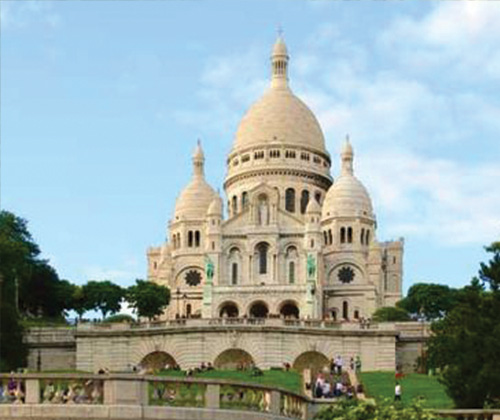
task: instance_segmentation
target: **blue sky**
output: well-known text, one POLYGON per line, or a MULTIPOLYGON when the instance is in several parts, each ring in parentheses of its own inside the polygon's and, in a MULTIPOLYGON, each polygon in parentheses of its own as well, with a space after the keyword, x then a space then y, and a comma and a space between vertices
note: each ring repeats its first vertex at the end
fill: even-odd
POLYGON ((207 161, 206 175, 212 186, 222 188, 226 156, 241 116, 267 86, 270 49, 281 24, 291 57, 290 74, 292 88, 317 114, 334 160, 333 175, 339 174, 339 147, 348 132, 356 152, 355 171, 371 193, 378 221, 378 240, 405 237, 404 289, 417 281, 433 281, 458 286, 468 283, 485 257, 482 246, 500 238, 500 25, 500 2, 282 1, 77 1, 37 2, 1 1, 1 137, 2 143, 1 206, 28 219, 36 240, 61 276, 78 283, 108 278, 125 285, 146 276, 146 248, 162 243, 177 194, 191 177, 190 155, 198 137, 202 139, 207 161))

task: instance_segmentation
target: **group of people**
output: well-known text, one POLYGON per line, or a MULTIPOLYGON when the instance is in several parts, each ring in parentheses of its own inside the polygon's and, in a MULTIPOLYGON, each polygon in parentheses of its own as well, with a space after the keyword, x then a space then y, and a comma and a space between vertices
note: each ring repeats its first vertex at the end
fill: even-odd
MULTIPOLYGON (((353 398, 356 392, 363 392, 361 384, 358 389, 356 389, 350 385, 348 376, 345 371, 344 364, 344 360, 340 354, 330 360, 330 365, 323 368, 323 371, 318 373, 314 382, 312 391, 315 398, 332 398, 344 396, 349 399, 353 398)), ((358 354, 356 357, 351 357, 349 363, 349 367, 351 371, 356 373, 361 371, 361 360, 358 354)))
POLYGON ((325 374, 319 373, 317 377, 314 385, 313 394, 315 398, 332 398, 345 396, 347 399, 351 399, 354 397, 355 393, 354 387, 348 384, 346 379, 342 376, 339 376, 331 380, 327 379, 325 374))
POLYGON ((21 382, 18 383, 12 375, 7 382, 6 386, 0 381, 0 403, 9 403, 18 401, 21 402, 24 398, 24 384, 21 382))
POLYGON ((200 373, 214 370, 214 367, 211 362, 206 363, 202 362, 199 367, 191 368, 186 370, 186 376, 189 377, 193 376, 196 374, 200 373))

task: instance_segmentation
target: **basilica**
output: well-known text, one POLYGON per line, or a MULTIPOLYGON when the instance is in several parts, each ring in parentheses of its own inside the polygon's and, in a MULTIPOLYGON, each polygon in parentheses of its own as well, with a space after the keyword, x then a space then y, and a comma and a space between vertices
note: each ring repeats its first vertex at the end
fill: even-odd
POLYGON ((288 77, 289 56, 284 40, 280 36, 272 49, 270 86, 260 99, 250 107, 237 128, 232 148, 227 157, 227 173, 224 184, 225 201, 204 178, 205 155, 199 142, 192 157, 193 172, 191 180, 178 196, 168 227, 167 241, 160 246, 147 249, 149 280, 170 287, 171 301, 164 314, 163 319, 190 318, 255 318, 272 317, 353 321, 369 318, 377 308, 394 305, 401 297, 402 284, 403 240, 380 242, 377 237, 377 223, 371 199, 366 189, 354 173, 354 150, 348 138, 344 140, 341 150, 339 172, 333 163, 339 160, 327 151, 322 130, 314 114, 290 89, 288 77))

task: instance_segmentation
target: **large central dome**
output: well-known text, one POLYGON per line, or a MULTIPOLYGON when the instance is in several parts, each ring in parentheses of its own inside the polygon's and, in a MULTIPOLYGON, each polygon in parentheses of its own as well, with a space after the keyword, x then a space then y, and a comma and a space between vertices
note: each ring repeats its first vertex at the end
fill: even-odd
POLYGON ((289 89, 287 76, 288 56, 286 46, 280 37, 274 46, 272 56, 272 79, 270 88, 247 112, 241 121, 235 136, 233 151, 241 150, 258 145, 283 144, 313 149, 319 152, 327 154, 323 134, 317 119, 308 107, 289 89))
POLYGON ((312 148, 321 152, 325 152, 325 141, 320 127, 314 115, 306 105, 287 88, 281 88, 271 87, 249 110, 243 118, 236 133, 234 148, 241 149, 259 144, 278 143, 312 148))

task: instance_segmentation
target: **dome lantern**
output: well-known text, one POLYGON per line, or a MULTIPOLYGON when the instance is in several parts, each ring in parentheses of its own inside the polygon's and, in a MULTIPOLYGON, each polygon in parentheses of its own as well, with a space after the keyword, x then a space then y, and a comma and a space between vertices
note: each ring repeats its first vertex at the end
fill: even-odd
POLYGON ((277 40, 274 44, 271 57, 272 69, 271 87, 276 88, 288 88, 288 62, 289 58, 286 45, 280 32, 277 40))

